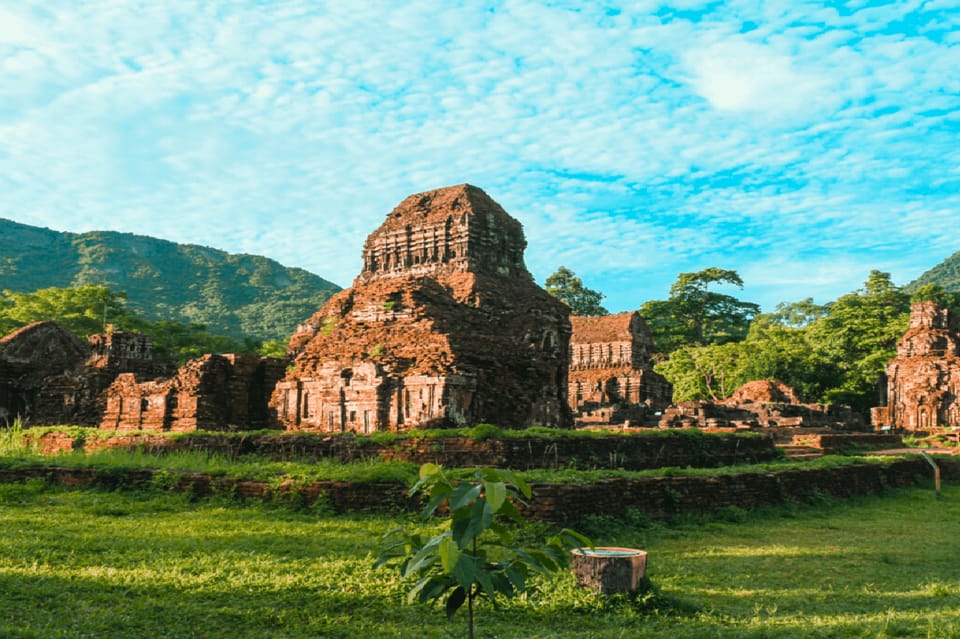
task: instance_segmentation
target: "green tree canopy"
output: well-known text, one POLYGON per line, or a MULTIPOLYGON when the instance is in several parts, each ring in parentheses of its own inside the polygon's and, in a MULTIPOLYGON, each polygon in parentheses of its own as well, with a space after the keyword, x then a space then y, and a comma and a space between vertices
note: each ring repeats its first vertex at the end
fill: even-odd
POLYGON ((752 317, 760 312, 759 306, 753 303, 741 301, 733 296, 709 290, 711 284, 732 284, 742 289, 743 283, 736 271, 713 267, 692 273, 681 273, 671 288, 668 300, 656 300, 645 303, 639 311, 647 321, 659 352, 670 352, 681 346, 701 346, 711 344, 722 344, 742 339, 746 334, 752 317))
POLYGON ((557 271, 548 277, 545 282, 545 289, 551 295, 557 298, 569 306, 573 315, 580 316, 592 316, 605 315, 609 312, 600 303, 604 295, 597 291, 585 287, 581 278, 577 277, 573 271, 564 266, 560 266, 557 271))
MULTIPOLYGON (((794 388, 803 401, 845 404, 863 412, 878 402, 878 382, 908 324, 910 299, 901 289, 893 284, 888 273, 873 270, 863 287, 821 307, 808 299, 796 303, 779 305, 774 313, 755 315, 743 340, 702 345, 684 344, 670 353, 668 360, 657 365, 656 369, 675 385, 674 400, 719 399, 727 396, 740 385, 751 380, 777 379, 794 388)), ((950 301, 937 289, 925 289, 921 294, 941 303, 950 301)))
POLYGON ((122 305, 125 297, 122 293, 116 293, 103 286, 89 285, 71 288, 47 288, 28 293, 17 293, 5 290, 0 297, 0 333, 5 334, 31 323, 39 321, 55 321, 82 338, 103 331, 107 322, 123 329, 139 330, 143 325, 122 305))
POLYGON ((841 383, 825 392, 824 401, 847 404, 863 411, 877 402, 877 385, 881 375, 890 359, 895 356, 897 343, 908 328, 910 297, 893 284, 889 273, 873 270, 862 288, 841 297, 827 306, 827 314, 809 325, 811 343, 840 369, 841 383))
POLYGON ((956 312, 960 311, 960 294, 947 291, 938 284, 925 284, 914 291, 910 296, 910 303, 929 302, 934 302, 943 307, 948 308, 956 312))
POLYGON ((38 321, 55 321, 83 339, 92 334, 103 332, 109 324, 116 330, 136 331, 152 336, 155 352, 181 362, 208 353, 260 353, 276 356, 282 349, 281 344, 272 342, 265 345, 257 340, 247 339, 242 342, 232 337, 212 334, 201 324, 189 324, 166 320, 151 322, 140 317, 124 305, 125 294, 115 292, 104 286, 87 285, 73 288, 47 288, 28 293, 3 292, 0 296, 0 337, 26 325, 38 321))

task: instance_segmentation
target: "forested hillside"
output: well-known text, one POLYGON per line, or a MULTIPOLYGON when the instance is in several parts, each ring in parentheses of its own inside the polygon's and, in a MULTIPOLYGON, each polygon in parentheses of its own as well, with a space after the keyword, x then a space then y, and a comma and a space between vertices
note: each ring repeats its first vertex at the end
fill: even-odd
POLYGON ((959 251, 924 273, 916 280, 905 286, 904 290, 911 293, 916 290, 925 285, 934 284, 939 286, 946 291, 956 293, 960 293, 960 251, 959 251))
POLYGON ((105 286, 114 291, 126 293, 128 307, 144 318, 205 325, 211 332, 241 339, 275 340, 288 338, 296 326, 319 308, 340 287, 302 269, 285 267, 277 262, 261 256, 233 254, 207 247, 175 243, 150 237, 114 232, 68 233, 24 225, 0 217, 0 289, 23 293, 51 287, 105 286))

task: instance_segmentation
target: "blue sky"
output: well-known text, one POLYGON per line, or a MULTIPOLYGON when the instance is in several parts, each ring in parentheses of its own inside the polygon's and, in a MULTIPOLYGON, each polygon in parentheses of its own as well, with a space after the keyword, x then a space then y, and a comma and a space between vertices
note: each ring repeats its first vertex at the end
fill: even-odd
POLYGON ((407 194, 465 182, 480 186, 524 224, 529 244, 525 260, 539 282, 563 264, 604 294, 610 311, 637 309, 645 300, 665 298, 677 274, 714 266, 738 270, 747 285, 739 296, 771 310, 777 303, 811 297, 822 303, 861 286, 872 268, 889 271, 896 283, 907 283, 960 248, 960 1, 870 2, 566 2, 323 1, 0 0, 0 217, 64 231, 117 230, 265 255, 347 286, 359 271, 363 240, 407 194))

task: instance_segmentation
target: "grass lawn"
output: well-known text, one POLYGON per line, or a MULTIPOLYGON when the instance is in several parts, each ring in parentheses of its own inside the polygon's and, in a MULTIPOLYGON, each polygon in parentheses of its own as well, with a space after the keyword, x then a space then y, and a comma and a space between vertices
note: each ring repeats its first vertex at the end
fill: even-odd
MULTIPOLYGON (((380 535, 399 524, 415 527, 415 518, 404 516, 337 516, 270 504, 244 504, 215 500, 191 503, 185 495, 64 489, 36 483, 0 486, 0 637, 194 637, 198 638, 283 637, 465 637, 465 616, 448 621, 441 608, 405 605, 405 587, 394 570, 372 568, 380 535)), ((640 600, 604 600, 577 589, 569 574, 541 583, 540 595, 508 602, 495 609, 482 603, 478 615, 478 637, 690 637, 960 637, 960 485, 947 484, 940 499, 929 488, 894 491, 884 496, 747 514, 730 510, 725 520, 647 525, 592 521, 589 532, 597 544, 642 547, 650 552, 648 574, 658 591, 640 600)))

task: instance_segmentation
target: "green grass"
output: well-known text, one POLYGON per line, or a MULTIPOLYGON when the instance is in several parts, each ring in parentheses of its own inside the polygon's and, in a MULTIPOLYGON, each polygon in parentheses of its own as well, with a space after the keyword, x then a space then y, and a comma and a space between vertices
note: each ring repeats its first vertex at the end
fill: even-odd
MULTIPOLYGON (((207 638, 270 637, 465 637, 464 618, 448 622, 440 608, 404 605, 405 585, 392 570, 371 568, 381 533, 397 525, 414 526, 413 519, 382 516, 337 516, 268 504, 240 504, 217 500, 192 502, 184 495, 63 489, 34 482, 0 487, 0 637, 202 637, 207 638)), ((946 484, 940 499, 929 489, 899 490, 883 496, 748 513, 731 509, 721 519, 650 525, 637 513, 628 522, 594 521, 597 544, 642 547, 650 552, 648 574, 657 590, 636 600, 604 600, 578 589, 568 574, 540 584, 541 595, 504 603, 497 611, 485 604, 478 610, 479 637, 684 638, 717 637, 960 637, 960 577, 956 557, 956 532, 960 527, 960 485, 946 484)))
POLYGON ((627 478, 672 477, 698 477, 727 476, 750 473, 764 473, 791 470, 801 470, 824 469, 863 464, 888 464, 904 459, 904 456, 883 456, 827 455, 813 460, 795 460, 783 459, 767 463, 743 464, 707 468, 693 467, 665 467, 634 471, 618 469, 580 470, 572 469, 532 469, 519 473, 527 482, 564 483, 594 483, 607 479, 620 477, 627 478))
MULTIPOLYGON (((199 451, 150 452, 141 450, 107 449, 86 453, 81 451, 49 456, 24 448, 15 443, 4 444, 4 435, 0 431, 0 468, 12 468, 37 465, 67 467, 90 467, 104 469, 154 469, 175 472, 197 472, 219 477, 271 482, 286 480, 305 483, 316 481, 395 482, 411 485, 417 479, 418 465, 408 462, 371 459, 345 463, 329 459, 312 460, 273 461, 257 455, 229 456, 224 454, 199 451)), ((902 457, 832 455, 809 461, 781 460, 767 463, 734 465, 716 468, 670 467, 636 471, 617 469, 582 470, 571 468, 527 470, 517 473, 529 482, 586 484, 613 478, 630 478, 734 475, 745 473, 760 473, 789 470, 823 469, 858 464, 888 464, 902 457)))
POLYGON ((101 469, 105 472, 138 469, 152 469, 171 472, 188 472, 253 481, 276 482, 288 480, 300 483, 308 483, 316 481, 395 482, 410 485, 416 480, 418 469, 416 464, 398 461, 367 460, 345 463, 327 459, 314 461, 271 461, 254 455, 231 458, 225 455, 194 451, 181 451, 159 454, 118 449, 105 449, 90 453, 74 452, 51 456, 24 453, 14 456, 0 456, 0 468, 14 468, 28 466, 51 466, 101 469))

